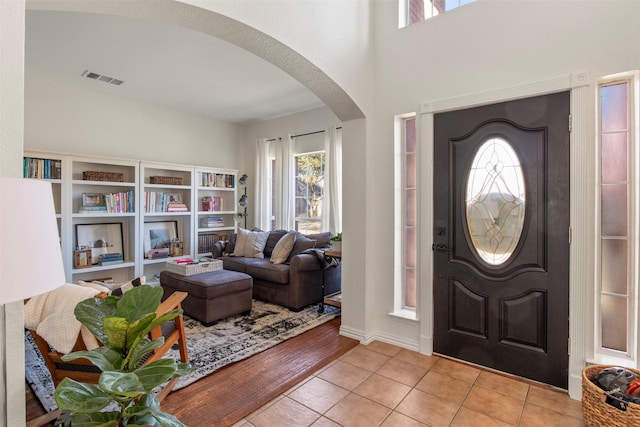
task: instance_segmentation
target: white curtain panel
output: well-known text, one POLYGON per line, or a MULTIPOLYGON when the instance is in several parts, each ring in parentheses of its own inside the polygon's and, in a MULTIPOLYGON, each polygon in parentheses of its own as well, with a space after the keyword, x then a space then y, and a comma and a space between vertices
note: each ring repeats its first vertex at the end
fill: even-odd
POLYGON ((284 138, 279 138, 276 144, 276 166, 275 189, 276 219, 275 228, 280 229, 291 230, 295 229, 295 182, 294 169, 293 146, 293 139, 290 135, 284 138))
POLYGON ((325 130, 325 176, 322 220, 321 229, 335 234, 342 231, 342 137, 341 130, 337 129, 333 126, 328 126, 325 130))
POLYGON ((255 188, 256 200, 254 204, 255 218, 254 225, 263 230, 271 230, 271 221, 270 219, 272 210, 271 185, 270 179, 271 173, 271 165, 269 155, 270 142, 265 138, 256 140, 256 161, 255 188))

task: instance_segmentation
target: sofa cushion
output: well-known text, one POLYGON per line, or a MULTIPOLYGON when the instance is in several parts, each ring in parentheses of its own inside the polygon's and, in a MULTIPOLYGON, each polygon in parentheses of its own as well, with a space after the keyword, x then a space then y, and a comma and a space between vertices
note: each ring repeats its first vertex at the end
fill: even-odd
POLYGON ((296 239, 296 233, 293 231, 287 233, 279 239, 272 252, 270 259, 271 262, 275 264, 281 264, 285 262, 288 258, 295 243, 296 239))
POLYGON ((248 263, 246 266, 246 273, 255 278, 253 279, 271 282, 284 285, 288 285, 290 278, 290 266, 286 264, 273 264, 267 259, 262 260, 255 260, 259 262, 248 263))
POLYGON ((287 257, 287 262, 290 262, 293 257, 306 249, 310 249, 315 247, 316 241, 308 238, 303 235, 297 234, 295 243, 288 258, 287 257))
POLYGON ((263 250, 265 246, 267 239, 269 236, 269 232, 250 231, 245 229, 239 228, 236 243, 234 249, 233 255, 239 257, 264 258, 263 250))
POLYGON ((331 232, 321 232, 323 233, 308 234, 305 236, 309 239, 314 240, 316 241, 315 248, 324 248, 330 246, 330 244, 331 232))
MULTIPOLYGON (((261 259, 242 257, 226 256, 222 258, 223 262, 223 269, 228 270, 240 272, 247 273, 247 267, 254 263, 260 263, 265 262, 261 259)), ((266 262, 269 263, 268 259, 266 262)))

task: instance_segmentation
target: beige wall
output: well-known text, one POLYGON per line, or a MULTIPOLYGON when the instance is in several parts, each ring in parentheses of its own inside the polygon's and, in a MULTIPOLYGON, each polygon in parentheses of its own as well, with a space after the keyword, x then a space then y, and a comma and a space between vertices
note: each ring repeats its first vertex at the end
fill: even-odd
POLYGON ((243 148, 242 128, 236 125, 181 111, 89 90, 59 81, 53 81, 41 75, 38 70, 27 69, 25 83, 25 149, 74 153, 201 166, 237 169, 243 166, 243 148))
MULTIPOLYGON (((0 176, 20 176, 22 163, 23 127, 23 99, 24 19, 24 2, 17 0, 8 2, 4 1, 0 2, 0 170, 0 176)), ((0 306, 0 403, 0 425, 9 426, 19 426, 25 424, 24 354, 23 350, 24 344, 23 305, 21 301, 0 306)), ((13 283, 1 283, 0 288, 20 285, 13 283)), ((11 261, 4 257, 0 261, 0 269, 3 262, 11 261)))

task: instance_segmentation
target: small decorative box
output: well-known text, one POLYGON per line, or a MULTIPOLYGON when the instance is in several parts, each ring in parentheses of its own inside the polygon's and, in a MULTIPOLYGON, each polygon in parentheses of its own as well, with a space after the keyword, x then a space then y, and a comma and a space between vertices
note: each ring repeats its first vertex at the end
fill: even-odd
POLYGON ((215 271, 224 269, 222 260, 183 262, 181 260, 173 261, 166 261, 166 270, 185 276, 189 276, 202 273, 215 271))
POLYGON ((98 181, 124 182, 124 174, 120 172, 114 172, 92 171, 83 171, 83 180, 98 181))
POLYGON ((162 176, 151 176, 150 178, 150 182, 151 184, 174 185, 182 185, 182 177, 162 176))

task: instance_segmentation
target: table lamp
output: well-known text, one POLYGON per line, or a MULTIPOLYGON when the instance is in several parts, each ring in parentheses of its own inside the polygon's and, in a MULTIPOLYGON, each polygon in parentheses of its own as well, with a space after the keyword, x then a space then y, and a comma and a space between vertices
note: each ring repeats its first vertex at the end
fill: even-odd
POLYGON ((51 185, 49 182, 32 179, 0 177, 0 252, 0 304, 18 301, 48 292, 62 285, 66 282, 58 229, 51 185))

